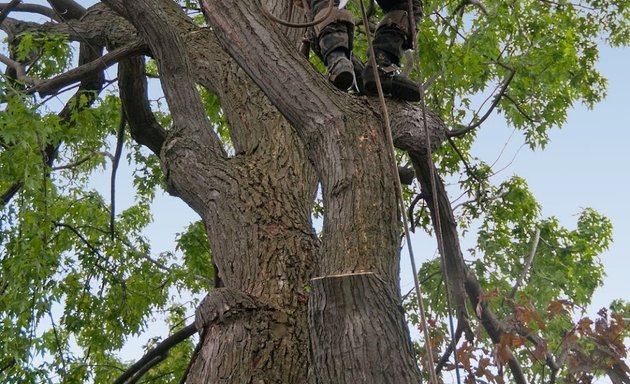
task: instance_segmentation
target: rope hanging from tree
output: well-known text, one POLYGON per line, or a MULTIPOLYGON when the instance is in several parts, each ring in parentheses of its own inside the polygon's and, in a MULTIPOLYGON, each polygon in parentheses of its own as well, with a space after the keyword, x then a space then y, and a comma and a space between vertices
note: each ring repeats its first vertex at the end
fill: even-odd
MULTIPOLYGON (((379 99, 383 113, 383 117, 385 125, 385 134, 389 147, 390 162, 392 165, 396 187, 396 196, 400 207, 403 224, 413 275, 418 307, 421 317, 422 330, 425 337, 425 348, 427 352, 429 374, 430 374, 430 384, 438 384, 437 375, 435 371, 435 360, 433 356, 433 351, 431 339, 428 329, 428 324, 422 296, 422 290, 418 281, 414 254, 407 219, 405 214, 406 208, 403 196, 402 186, 398 172, 395 157, 395 149, 392 136, 389 115, 378 71, 371 33, 368 27, 368 18, 366 10, 362 0, 359 0, 367 40, 368 44, 370 64, 374 73, 379 99)), ((421 101, 424 95, 421 92, 421 101)), ((426 129, 426 119, 425 121, 425 131, 426 129)))
MULTIPOLYGON (((376 61, 372 38, 368 25, 368 14, 362 0, 359 0, 360 7, 368 45, 370 64, 374 73, 380 103, 383 113, 385 135, 389 146, 389 153, 394 175, 396 187, 396 195, 401 213, 407 246, 413 275, 418 307, 421 317, 422 330, 425 338, 430 378, 430 384, 438 384, 431 338, 428 329, 428 324, 422 296, 422 290, 418 280, 417 271, 407 218, 405 214, 407 210, 403 197, 402 185, 398 171, 395 156, 395 149, 391 132, 390 120, 376 61)), ((445 268, 445 258, 439 206, 437 195, 434 167, 429 163, 430 177, 435 219, 435 229, 441 261, 446 289, 451 347, 454 352, 455 368, 457 383, 461 383, 458 360, 456 350, 456 345, 452 311, 452 306, 448 278, 445 268)), ((297 28, 307 28, 318 24, 329 16, 334 6, 334 0, 329 0, 325 14, 319 19, 304 23, 293 23, 282 20, 272 15, 263 7, 264 14, 275 22, 288 27, 297 28)), ((418 83, 423 122, 427 145, 427 161, 431 163, 431 142, 426 119, 427 118, 423 84, 420 80, 418 83)), ((416 52, 415 24, 412 0, 408 0, 409 34, 412 39, 412 50, 416 52)), ((416 71, 421 79, 421 70, 419 60, 414 60, 416 71)), ((374 0, 370 0, 370 10, 373 10, 374 0)), ((306 6, 306 0, 302 1, 306 6)))
MULTIPOLYGON (((432 163, 431 148, 431 140, 427 125, 427 119, 424 84, 422 81, 422 74, 420 61, 417 57, 414 61, 416 72, 419 78, 418 84, 423 122, 427 146, 426 145, 428 168, 430 172, 429 178, 431 186, 431 191, 434 209, 436 237, 440 256, 446 294, 447 308, 449 320, 450 346, 452 350, 455 364, 455 371, 458 384, 462 383, 459 369, 459 364, 456 347, 455 329, 453 322, 453 314, 452 301, 448 276, 446 269, 445 249, 442 230, 440 208, 437 193, 437 186, 435 170, 432 163)), ((412 51, 417 52, 417 41, 415 38, 416 34, 412 0, 408 0, 409 33, 412 38, 412 51)), ((417 281, 415 262, 410 254, 413 267, 414 279, 417 281)), ((420 9, 422 18, 424 15, 424 10, 420 9)), ((405 223, 405 230, 408 234, 408 228, 405 223)), ((403 202, 401 206, 405 206, 403 202)), ((411 250, 411 244, 409 246, 411 250)))

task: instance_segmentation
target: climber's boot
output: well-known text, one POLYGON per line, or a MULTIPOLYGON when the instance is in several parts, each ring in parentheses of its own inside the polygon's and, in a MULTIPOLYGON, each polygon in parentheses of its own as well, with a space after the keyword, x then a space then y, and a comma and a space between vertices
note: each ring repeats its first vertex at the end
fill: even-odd
MULTIPOLYGON (((334 7, 326 19, 315 26, 320 51, 327 67, 327 76, 330 82, 336 87, 342 90, 347 90, 355 84, 355 78, 353 65, 350 59, 352 50, 352 43, 354 28, 354 19, 351 13, 343 9, 339 9, 334 7)), ((315 17, 316 20, 327 13, 329 9, 322 9, 315 17)))
MULTIPOLYGON (((387 13, 377 27, 373 43, 378 73, 384 94, 393 98, 409 101, 419 101, 421 97, 419 85, 400 74, 400 58, 403 50, 411 48, 411 39, 408 34, 409 26, 408 12, 400 10, 394 10, 387 13)), ((377 95, 376 79, 370 60, 367 65, 362 74, 363 86, 363 92, 369 95, 377 95)))

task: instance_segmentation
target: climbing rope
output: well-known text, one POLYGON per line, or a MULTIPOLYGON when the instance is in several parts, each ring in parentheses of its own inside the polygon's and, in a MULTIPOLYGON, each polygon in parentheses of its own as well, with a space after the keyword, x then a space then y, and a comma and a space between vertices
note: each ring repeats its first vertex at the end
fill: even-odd
MULTIPOLYGON (((446 294, 447 307, 449 320, 450 346, 452 348, 455 365, 455 371, 457 383, 461 384, 461 378, 459 370, 459 363, 457 354, 454 324, 453 317, 452 301, 448 276, 446 269, 446 262, 444 244, 441 221, 441 216, 437 191, 437 184, 435 170, 432 161, 431 138, 428 130, 425 97, 425 91, 422 76, 421 66, 419 58, 415 58, 414 62, 416 71, 419 79, 418 85, 425 136, 427 144, 427 165, 430 173, 429 178, 434 209, 436 238, 438 245, 438 251, 440 255, 442 269, 446 294)), ((417 46, 415 24, 416 26, 412 0, 408 0, 408 11, 410 34, 412 38, 412 51, 417 52, 417 46)), ((414 276, 416 276, 416 271, 414 266, 414 276)), ((420 12, 424 15, 424 9, 420 12)))
MULTIPOLYGON (((428 328, 421 287, 419 283, 416 271, 417 271, 406 214, 406 208, 403 196, 402 184, 398 172, 395 156, 395 149, 392 136, 389 115, 378 71, 372 39, 368 25, 368 19, 366 10, 362 0, 359 0, 368 46, 370 63, 376 83, 379 99, 383 113, 383 117, 385 125, 385 133, 389 148, 389 153, 396 186, 396 194, 403 223, 408 252, 410 259, 415 288, 417 299, 418 310, 420 313, 422 330, 425 337, 425 347, 427 352, 428 364, 428 368, 431 384, 438 384, 437 375, 435 371, 435 362, 430 334, 428 328)), ((425 120, 425 131, 426 129, 426 118, 425 120)))
POLYGON ((266 17, 277 23, 288 27, 295 28, 306 28, 314 26, 320 23, 328 18, 332 12, 334 6, 335 0, 329 0, 325 13, 319 18, 315 20, 309 22, 303 23, 295 23, 286 21, 278 18, 273 15, 262 5, 261 6, 262 10, 266 17))
MULTIPOLYGON (((421 320, 421 325, 425 338, 425 347, 427 351, 427 357, 431 384, 438 384, 431 338, 428 330, 428 326, 421 287, 418 280, 416 263, 406 213, 407 209, 403 196, 402 184, 399 175, 395 157, 395 148, 391 131, 390 119, 378 70, 369 24, 369 17, 362 0, 359 0, 360 7, 368 45, 370 62, 376 82, 377 90, 385 124, 385 133, 389 148, 389 154, 395 181, 396 196, 401 214, 417 299, 417 304, 421 320)), ((423 122, 427 147, 427 158, 434 209, 436 238, 438 243, 438 250, 440 254, 446 292, 447 304, 449 316, 449 327, 451 339, 451 347, 454 353, 457 382, 461 383, 456 347, 455 335, 452 312, 452 304, 446 267, 439 203, 437 195, 436 176, 432 162, 431 141, 427 123, 426 103, 424 97, 424 86, 421 79, 418 83, 423 122)), ((334 0, 329 0, 328 6, 324 15, 316 20, 305 23, 293 23, 278 19, 263 7, 264 14, 275 22, 285 26, 296 28, 305 28, 315 26, 324 20, 331 14, 334 4, 334 0)), ((412 43, 412 50, 416 52, 415 27, 415 20, 412 0, 408 0, 408 12, 410 29, 409 33, 412 43)), ((420 61, 414 60, 418 77, 422 79, 420 61)), ((373 7, 373 0, 370 0, 370 7, 373 7)))

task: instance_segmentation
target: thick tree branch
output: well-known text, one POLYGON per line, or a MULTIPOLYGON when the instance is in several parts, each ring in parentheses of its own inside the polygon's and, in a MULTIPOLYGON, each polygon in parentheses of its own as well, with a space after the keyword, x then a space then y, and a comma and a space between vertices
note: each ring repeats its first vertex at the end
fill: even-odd
POLYGON ((0 24, 3 24, 2 23, 11 11, 15 9, 21 2, 21 0, 13 0, 6 5, 1 7, 0 16, 0 24))
POLYGON ((339 110, 339 105, 348 105, 349 97, 338 92, 333 92, 331 87, 322 76, 312 69, 305 58, 285 41, 281 41, 277 38, 270 38, 270 33, 277 37, 282 35, 277 26, 260 16, 263 12, 258 2, 244 2, 232 0, 224 1, 202 0, 202 9, 214 29, 215 34, 224 48, 248 74, 292 125, 300 128, 305 135, 315 139, 318 135, 318 127, 323 133, 326 122, 322 119, 322 111, 341 120, 343 112, 339 110), (295 104, 295 99, 286 97, 290 89, 303 89, 299 96, 303 101, 295 104), (275 62, 269 65, 259 65, 260 57, 266 57, 275 62), (246 29, 234 28, 234 25, 248 25, 246 29), (313 90, 329 90, 314 95, 313 90), (283 78, 281 82, 269 80, 283 78), (319 121, 314 117, 319 116, 319 121))
POLYGON ((120 95, 130 128, 132 138, 140 144, 148 147, 154 154, 159 155, 161 149, 166 137, 166 131, 157 121, 151 110, 148 98, 147 81, 145 73, 145 65, 143 57, 133 57, 122 60, 119 64, 118 71, 120 95))
MULTIPOLYGON (((62 21, 54 10, 48 7, 37 4, 19 4, 13 7, 12 11, 17 12, 21 12, 39 14, 47 17, 53 20, 58 21, 62 21)), ((4 11, 10 4, 0 4, 0 9, 4 11)))
POLYGON ((458 321, 467 323, 468 317, 465 301, 466 297, 464 286, 466 268, 460 248, 455 220, 452 216, 452 210, 443 183, 436 170, 429 153, 425 149, 422 153, 413 151, 409 153, 419 181, 424 198, 429 208, 434 226, 437 221, 436 215, 440 215, 441 230, 443 239, 444 259, 444 271, 451 286, 448 288, 455 304, 458 321), (437 194, 438 207, 434 205, 433 192, 434 187, 437 194))
POLYGON ((1 29, 11 36, 16 36, 22 33, 29 32, 58 33, 67 36, 69 40, 84 43, 88 43, 93 46, 99 46, 106 47, 111 50, 137 41, 137 32, 130 23, 115 12, 102 3, 98 3, 88 9, 86 13, 80 19, 66 20, 62 23, 54 22, 37 23, 9 18, 1 25, 1 29))
POLYGON ((16 77, 15 79, 26 84, 31 85, 35 85, 41 83, 41 80, 27 76, 26 69, 24 65, 0 53, 0 62, 1 62, 14 71, 16 77))
POLYGON ((128 45, 116 49, 94 60, 47 80, 41 82, 28 90, 28 93, 38 92, 41 96, 45 96, 53 94, 57 92, 62 88, 74 82, 79 81, 88 76, 104 70, 117 62, 123 58, 147 52, 147 44, 137 41, 128 45))
MULTIPOLYGON (((438 175, 433 163, 426 153, 410 152, 409 154, 416 169, 416 173, 422 188, 423 193, 427 196, 426 200, 434 222, 436 214, 440 214, 442 229, 442 234, 446 273, 451 286, 449 288, 456 306, 458 322, 464 321, 465 330, 468 329, 468 317, 465 305, 465 297, 468 297, 484 328, 494 343, 499 344, 502 336, 505 332, 503 328, 483 299, 484 293, 480 283, 474 275, 465 264, 461 250, 453 211, 441 178, 436 177, 431 181, 431 174, 438 175), (438 207, 435 207, 433 200, 432 184, 434 182, 438 197, 438 207), (431 172, 430 167, 435 168, 431 172)), ((509 350, 508 364, 513 375, 515 384, 526 384, 527 382, 519 363, 509 350)), ((471 339, 473 334, 468 334, 467 339, 471 339)))
MULTIPOLYGON (((281 35, 276 26, 261 18, 260 5, 256 2, 220 1, 202 0, 202 9, 213 26, 213 31, 222 45, 236 61, 264 91, 271 101, 299 132, 305 142, 314 143, 332 131, 330 119, 342 122, 344 115, 348 116, 350 110, 366 111, 366 99, 353 97, 334 90, 322 76, 314 70, 305 58, 291 46, 278 39, 267 38, 271 32, 281 35), (266 57, 273 61, 273 65, 260 66, 258 57, 266 57), (290 90, 304 90, 292 97, 286 97, 290 90), (248 25, 247 29, 236 29, 233 25, 248 25), (271 81, 282 77, 283 82, 271 81), (340 105, 346 106, 343 111, 339 110, 340 105), (295 103, 295 97, 300 99, 300 103, 295 103)), ((409 104, 388 100, 388 106, 392 119, 392 128, 396 145, 406 149, 427 147, 423 130, 420 109, 409 104)), ((445 139, 443 123, 430 113, 428 124, 433 136, 432 141, 435 150, 445 139)), ((369 109, 378 114, 380 110, 377 100, 369 100, 369 109)))
POLYGON ((190 324, 167 338, 161 342, 154 348, 148 352, 139 360, 131 366, 112 383, 117 384, 129 383, 131 379, 137 380, 142 375, 138 375, 139 372, 146 373, 148 369, 154 366, 168 356, 168 351, 178 344, 184 341, 196 333, 197 331, 194 324, 190 324))
POLYGON ((145 38, 150 46, 153 54, 157 60, 160 71, 160 78, 174 123, 174 131, 180 134, 192 137, 211 148, 214 155, 218 158, 225 157, 221 143, 213 133, 191 74, 191 65, 180 32, 174 29, 168 22, 170 13, 182 13, 177 4, 167 0, 139 0, 132 2, 126 2, 124 6, 132 22, 145 38))
POLYGON ((82 6, 76 2, 72 0, 48 0, 48 2, 62 19, 66 20, 79 19, 86 13, 86 9, 82 6))
POLYGON ((122 1, 120 0, 102 0, 102 2, 108 6, 111 9, 120 15, 123 16, 127 15, 127 13, 124 6, 122 1))

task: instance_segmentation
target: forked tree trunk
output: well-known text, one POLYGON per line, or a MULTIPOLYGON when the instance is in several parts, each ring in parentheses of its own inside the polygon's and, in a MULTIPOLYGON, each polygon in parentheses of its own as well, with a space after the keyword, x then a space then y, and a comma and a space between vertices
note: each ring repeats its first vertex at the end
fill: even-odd
MULTIPOLYGON (((213 255, 223 286, 210 292, 197 311, 196 325, 202 336, 202 345, 192 364, 187 383, 419 383, 419 371, 400 304, 399 279, 399 219, 395 198, 394 173, 381 119, 372 102, 336 91, 297 52, 301 32, 280 27, 264 17, 258 2, 206 0, 200 2, 212 30, 193 26, 171 0, 110 1, 106 3, 125 13, 147 43, 158 63, 163 87, 174 122, 162 145, 161 158, 170 188, 204 218, 213 255), (236 154, 227 156, 205 115, 195 84, 201 84, 220 96, 236 154), (315 235, 310 218, 317 182, 321 184, 325 213, 321 237, 315 235)), ((423 133, 417 132, 420 113, 412 108, 392 104, 393 114, 408 124, 399 128, 399 139, 421 149, 423 133)), ((263 6, 284 19, 302 22, 304 14, 288 0, 267 0, 263 6)))

